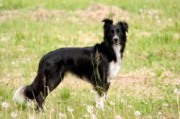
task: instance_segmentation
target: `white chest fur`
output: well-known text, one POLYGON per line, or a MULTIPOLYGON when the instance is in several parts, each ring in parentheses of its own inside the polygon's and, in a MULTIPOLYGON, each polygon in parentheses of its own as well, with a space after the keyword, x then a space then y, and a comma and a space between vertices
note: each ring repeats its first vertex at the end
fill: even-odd
POLYGON ((113 48, 116 55, 117 61, 115 62, 113 61, 109 63, 108 76, 108 81, 110 81, 110 79, 115 78, 118 74, 120 67, 121 60, 121 56, 120 52, 121 46, 119 45, 114 45, 113 48))

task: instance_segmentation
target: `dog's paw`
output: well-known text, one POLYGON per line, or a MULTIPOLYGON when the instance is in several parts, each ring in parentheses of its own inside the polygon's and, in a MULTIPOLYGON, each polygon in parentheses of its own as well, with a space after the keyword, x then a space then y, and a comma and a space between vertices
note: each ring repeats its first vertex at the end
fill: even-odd
POLYGON ((100 101, 96 101, 96 108, 102 109, 103 111, 104 107, 104 101, 102 100, 98 100, 100 101))

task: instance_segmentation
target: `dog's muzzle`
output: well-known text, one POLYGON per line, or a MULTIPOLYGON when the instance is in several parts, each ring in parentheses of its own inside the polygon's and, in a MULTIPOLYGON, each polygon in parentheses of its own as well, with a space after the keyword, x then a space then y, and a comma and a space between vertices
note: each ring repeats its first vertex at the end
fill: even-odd
POLYGON ((120 40, 118 36, 116 34, 113 38, 113 43, 117 45, 120 43, 120 40))

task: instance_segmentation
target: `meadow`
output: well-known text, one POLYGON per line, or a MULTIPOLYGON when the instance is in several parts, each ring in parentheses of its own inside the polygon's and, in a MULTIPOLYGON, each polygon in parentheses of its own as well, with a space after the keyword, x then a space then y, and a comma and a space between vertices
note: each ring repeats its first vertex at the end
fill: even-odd
POLYGON ((7 119, 13 118, 24 119, 62 119, 66 118, 83 119, 87 118, 90 119, 132 119, 136 118, 149 119, 180 119, 180 11, 180 1, 176 0, 118 0, 114 1, 110 0, 93 0, 89 1, 83 0, 27 0, 0 0, 0 119, 7 119), (103 24, 101 21, 105 18, 111 18, 116 22, 122 20, 128 22, 129 26, 128 39, 120 71, 118 77, 112 81, 105 105, 104 110, 95 108, 95 96, 92 90, 92 86, 86 82, 80 80, 72 75, 68 74, 62 83, 47 97, 45 105, 47 110, 41 112, 35 111, 35 104, 29 103, 22 105, 13 102, 12 99, 14 93, 17 88, 23 85, 27 85, 31 83, 36 75, 39 60, 47 52, 63 47, 76 47, 91 46, 96 43, 100 43, 103 39, 103 24))

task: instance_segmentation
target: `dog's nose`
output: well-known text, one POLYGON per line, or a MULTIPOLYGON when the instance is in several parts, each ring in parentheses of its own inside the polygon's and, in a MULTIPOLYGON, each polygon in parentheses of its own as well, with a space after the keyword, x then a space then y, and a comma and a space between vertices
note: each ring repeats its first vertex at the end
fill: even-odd
POLYGON ((118 38, 114 38, 114 41, 117 42, 118 42, 118 38))

